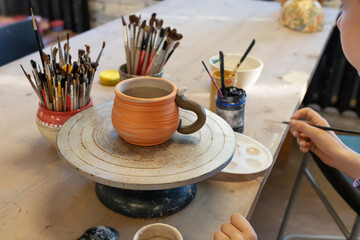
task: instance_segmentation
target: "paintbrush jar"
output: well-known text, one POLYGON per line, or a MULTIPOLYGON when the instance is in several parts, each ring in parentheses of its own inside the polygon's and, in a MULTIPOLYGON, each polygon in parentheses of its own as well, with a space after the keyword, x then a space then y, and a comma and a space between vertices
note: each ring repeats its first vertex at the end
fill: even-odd
POLYGON ((280 18, 279 23, 281 25, 297 31, 306 32, 315 32, 323 30, 324 20, 324 16, 322 8, 319 2, 315 0, 289 0, 284 4, 282 9, 280 18))
MULTIPOLYGON (((124 64, 120 66, 119 71, 120 77, 120 81, 121 81, 132 78, 140 77, 144 77, 145 75, 132 75, 127 73, 127 66, 128 65, 124 64)), ((146 75, 148 77, 156 77, 161 78, 163 74, 163 69, 161 72, 150 75, 146 75)))
POLYGON ((221 117, 231 126, 234 131, 241 133, 244 131, 244 117, 245 107, 246 95, 245 90, 234 87, 228 87, 230 88, 225 88, 224 95, 217 94, 215 101, 216 103, 216 113, 221 117))
POLYGON ((57 134, 60 129, 65 122, 73 116, 78 113, 88 108, 93 106, 92 99, 90 98, 89 104, 82 108, 73 111, 61 112, 60 112, 49 110, 44 107, 39 103, 39 107, 37 111, 36 117, 36 121, 37 127, 40 133, 55 146, 56 146, 56 140, 57 134))

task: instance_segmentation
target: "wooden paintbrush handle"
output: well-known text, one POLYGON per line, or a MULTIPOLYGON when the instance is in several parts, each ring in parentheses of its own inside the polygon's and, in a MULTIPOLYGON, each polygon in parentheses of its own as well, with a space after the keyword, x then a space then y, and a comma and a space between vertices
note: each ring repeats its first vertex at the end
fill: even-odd
MULTIPOLYGON (((309 124, 312 126, 326 131, 333 131, 337 132, 353 134, 358 135, 360 135, 360 131, 354 130, 345 129, 332 127, 322 126, 309 124)), ((290 124, 290 122, 288 121, 282 121, 282 123, 286 124, 290 124)))
POLYGON ((139 47, 137 48, 136 49, 134 64, 133 69, 133 74, 136 75, 137 73, 139 62, 139 60, 141 52, 141 48, 139 47))

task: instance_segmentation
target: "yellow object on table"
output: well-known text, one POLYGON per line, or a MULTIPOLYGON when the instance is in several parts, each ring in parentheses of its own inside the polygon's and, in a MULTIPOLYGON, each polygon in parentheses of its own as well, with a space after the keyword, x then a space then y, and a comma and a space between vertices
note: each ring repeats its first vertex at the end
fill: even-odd
POLYGON ((118 70, 105 70, 100 73, 100 80, 101 84, 109 86, 114 86, 118 83, 120 82, 120 75, 118 70))

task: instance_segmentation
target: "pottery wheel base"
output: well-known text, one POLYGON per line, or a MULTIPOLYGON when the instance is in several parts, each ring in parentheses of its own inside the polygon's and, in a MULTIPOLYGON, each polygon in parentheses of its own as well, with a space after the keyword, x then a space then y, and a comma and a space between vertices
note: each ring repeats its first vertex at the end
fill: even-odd
POLYGON ((191 184, 186 186, 163 190, 131 190, 112 187, 98 183, 95 186, 96 193, 100 201, 108 208, 116 212, 130 217, 141 218, 153 218, 169 216, 185 208, 192 200, 195 197, 197 190, 196 184, 191 184))

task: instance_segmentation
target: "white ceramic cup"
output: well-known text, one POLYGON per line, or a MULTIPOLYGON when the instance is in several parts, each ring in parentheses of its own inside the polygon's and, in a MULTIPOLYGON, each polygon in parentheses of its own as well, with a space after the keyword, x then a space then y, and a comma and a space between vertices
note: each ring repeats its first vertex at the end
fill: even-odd
MULTIPOLYGON (((263 68, 263 62, 259 59, 253 56, 248 55, 237 70, 237 78, 236 87, 246 90, 251 86, 255 84, 259 77, 263 68)), ((233 71, 240 60, 243 54, 231 53, 224 53, 224 69, 229 71, 233 71)), ((214 55, 216 56, 211 57, 209 61, 211 68, 211 72, 216 71, 214 70, 219 70, 220 66, 219 59, 219 55, 214 55)))
POLYGON ((133 240, 183 240, 181 233, 175 228, 172 226, 166 224, 160 223, 157 223, 153 224, 147 225, 138 230, 133 238, 133 240))

